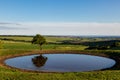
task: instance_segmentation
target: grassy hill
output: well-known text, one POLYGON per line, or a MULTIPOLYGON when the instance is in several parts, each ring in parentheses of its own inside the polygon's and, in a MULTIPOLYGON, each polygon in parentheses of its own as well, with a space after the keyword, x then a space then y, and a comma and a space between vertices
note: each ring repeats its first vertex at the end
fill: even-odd
MULTIPOLYGON (((111 48, 107 50, 85 50, 88 46, 77 44, 47 44, 43 46, 43 51, 59 51, 64 52, 69 51, 73 51, 87 53, 91 53, 91 55, 103 55, 103 53, 108 56, 108 57, 117 59, 118 61, 117 63, 118 65, 111 69, 105 70, 94 71, 88 72, 79 72, 61 73, 42 73, 28 72, 22 71, 15 69, 8 68, 0 64, 0 80, 120 80, 120 62, 119 63, 120 55, 120 50, 119 46, 111 48)), ((2 59, 9 56, 22 55, 23 55, 30 52, 35 52, 39 50, 39 47, 36 45, 34 45, 29 42, 25 43, 27 42, 16 41, 2 40, 2 49, 0 49, 0 62, 2 62, 2 59)), ((46 38, 48 42, 52 42, 57 43, 55 42, 72 41, 84 42, 103 41, 107 39, 97 38, 87 38, 69 37, 59 37, 51 36, 53 37, 48 36, 44 37, 46 38)), ((32 37, 32 36, 27 37, 25 36, 0 36, 0 38, 4 38, 18 40, 22 40, 31 41, 32 37)), ((109 40, 111 40, 110 38, 109 40)))

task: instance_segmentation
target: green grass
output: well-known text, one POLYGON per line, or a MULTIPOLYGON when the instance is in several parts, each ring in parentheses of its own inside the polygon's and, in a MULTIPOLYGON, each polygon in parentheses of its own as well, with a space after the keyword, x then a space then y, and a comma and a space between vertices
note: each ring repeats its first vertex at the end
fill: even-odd
MULTIPOLYGON (((19 49, 20 51, 20 49, 25 50, 39 50, 39 45, 31 44, 31 43, 17 42, 10 42, 6 41, 8 42, 4 41, 3 48, 6 49, 13 49, 11 50, 15 49, 19 49)), ((50 49, 55 50, 83 50, 88 46, 76 45, 66 45, 62 44, 64 45, 52 44, 47 44, 43 45, 43 50, 46 49, 52 50, 50 49)))
POLYGON ((15 49, 17 50, 7 49, 4 49, 0 50, 0 55, 1 57, 4 56, 12 55, 25 53, 26 52, 30 52, 32 50, 23 50, 15 49))
POLYGON ((3 67, 0 67, 0 80, 119 80, 120 78, 120 71, 104 71, 88 72, 84 72, 68 73, 34 73, 28 72, 30 73, 22 72, 21 72, 17 70, 13 70, 7 69, 3 67))
MULTIPOLYGON (((120 68, 117 70, 112 70, 98 71, 84 72, 80 72, 72 73, 74 72, 68 73, 40 73, 26 72, 22 72, 18 70, 14 69, 9 69, 3 66, 0 66, 0 80, 120 80, 120 68)), ((7 41, 7 42, 5 41, 3 45, 2 44, 3 49, 0 49, 0 58, 3 57, 10 55, 22 54, 26 52, 29 52, 35 50, 39 50, 39 46, 35 45, 30 44, 32 43, 15 42, 11 42, 7 41)), ((83 49, 87 47, 88 46, 76 45, 63 45, 65 44, 61 45, 51 44, 47 44, 43 46, 43 49, 46 50, 77 50, 86 52, 87 51, 96 53, 94 54, 106 53, 104 54, 109 54, 111 56, 119 56, 120 54, 120 50, 114 50, 116 49, 112 50, 85 50, 83 49), (116 54, 111 52, 119 52, 116 54), (112 53, 109 53, 110 52, 112 53)), ((55 41, 57 40, 56 38, 55 41)))
POLYGON ((39 46, 31 44, 32 43, 24 43, 20 42, 22 43, 15 42, 13 43, 4 43, 3 46, 4 49, 13 49, 11 50, 16 49, 26 49, 24 50, 29 49, 39 49, 39 46))

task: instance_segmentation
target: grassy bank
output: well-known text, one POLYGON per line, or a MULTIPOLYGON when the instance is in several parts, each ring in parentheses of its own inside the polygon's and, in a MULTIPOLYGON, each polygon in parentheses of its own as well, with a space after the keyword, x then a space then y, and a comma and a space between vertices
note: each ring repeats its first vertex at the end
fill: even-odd
POLYGON ((120 71, 101 71, 91 72, 87 72, 71 73, 31 73, 21 72, 14 70, 7 69, 2 67, 0 67, 0 73, 1 77, 0 75, 0 80, 119 80, 120 78, 120 71))

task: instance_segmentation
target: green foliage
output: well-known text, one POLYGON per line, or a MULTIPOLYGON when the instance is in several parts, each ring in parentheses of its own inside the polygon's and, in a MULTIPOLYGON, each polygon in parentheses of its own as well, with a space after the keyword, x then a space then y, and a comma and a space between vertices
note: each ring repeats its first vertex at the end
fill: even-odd
POLYGON ((108 41, 104 41, 92 42, 87 42, 83 44, 89 46, 89 47, 85 49, 87 50, 106 50, 114 48, 119 47, 119 41, 117 40, 112 40, 108 41))
POLYGON ((39 34, 37 34, 37 35, 33 37, 32 42, 32 44, 38 44, 40 46, 40 50, 42 50, 42 45, 46 43, 46 39, 42 36, 39 34))
POLYGON ((89 46, 89 47, 85 49, 87 50, 106 50, 110 48, 109 46, 89 46))

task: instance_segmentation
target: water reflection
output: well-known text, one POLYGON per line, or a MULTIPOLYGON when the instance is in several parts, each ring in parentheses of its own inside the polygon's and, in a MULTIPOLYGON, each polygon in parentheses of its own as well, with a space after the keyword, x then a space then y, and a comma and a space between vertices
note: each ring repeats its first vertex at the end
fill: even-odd
POLYGON ((107 58, 96 56, 87 55, 77 54, 45 54, 43 55, 33 55, 18 57, 5 60, 6 65, 7 65, 17 68, 29 70, 39 71, 60 72, 73 72, 88 71, 99 70, 109 68, 113 66, 116 62, 114 60, 107 58))
POLYGON ((33 58, 32 59, 33 64, 37 67, 41 67, 44 66, 48 58, 46 56, 40 55, 38 56, 36 56, 33 58))

